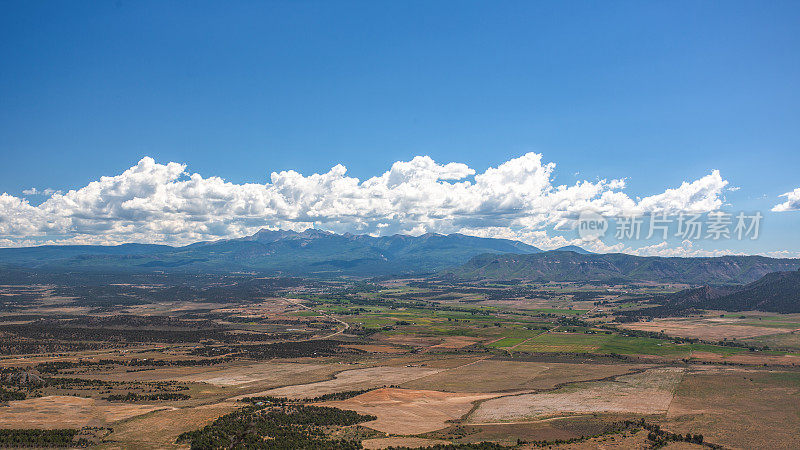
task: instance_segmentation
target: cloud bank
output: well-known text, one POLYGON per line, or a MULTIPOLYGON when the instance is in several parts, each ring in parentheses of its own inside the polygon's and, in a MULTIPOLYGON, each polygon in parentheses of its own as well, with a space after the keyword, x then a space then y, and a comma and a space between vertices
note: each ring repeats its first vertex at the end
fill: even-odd
POLYGON ((776 205, 772 208, 772 211, 777 212, 796 211, 800 210, 800 187, 794 190, 781 195, 781 197, 785 197, 788 199, 784 202, 776 205))
POLYGON ((543 162, 541 154, 529 153, 478 173, 464 163, 439 164, 426 155, 395 163, 383 174, 364 180, 347 176, 345 166, 338 164, 325 173, 304 175, 292 170, 272 173, 268 183, 235 184, 216 177, 187 172, 187 165, 173 162, 162 164, 147 156, 117 176, 104 176, 79 189, 51 193, 44 202, 34 207, 26 199, 3 193, 0 197, 0 245, 11 246, 39 243, 112 243, 137 242, 179 244, 249 235, 261 228, 301 230, 312 227, 337 232, 378 234, 439 232, 513 238, 547 247, 561 242, 547 236, 545 228, 567 224, 588 208, 607 215, 642 213, 704 213, 722 207, 722 194, 728 184, 716 169, 698 180, 684 182, 661 193, 635 200, 624 193, 624 179, 580 181, 572 185, 553 185, 554 162, 543 162))

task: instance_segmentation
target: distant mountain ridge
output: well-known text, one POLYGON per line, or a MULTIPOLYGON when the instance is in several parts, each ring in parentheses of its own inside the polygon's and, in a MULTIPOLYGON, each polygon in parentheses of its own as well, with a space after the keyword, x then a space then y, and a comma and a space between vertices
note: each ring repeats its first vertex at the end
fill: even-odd
POLYGON ((0 249, 0 268, 20 268, 41 270, 134 273, 165 272, 220 273, 249 272, 275 275, 310 276, 340 276, 418 275, 439 272, 463 278, 514 279, 568 281, 629 281, 638 280, 676 282, 699 285, 743 284, 755 281, 770 272, 797 270, 800 266, 799 259, 776 259, 757 256, 728 256, 713 258, 679 258, 641 257, 624 254, 594 254, 579 248, 544 252, 536 247, 513 240, 475 237, 458 234, 443 235, 430 233, 419 236, 399 235, 375 237, 367 235, 340 234, 310 229, 302 232, 262 230, 250 236, 240 238, 196 243, 180 247, 145 244, 126 244, 114 246, 49 246, 0 249))
POLYGON ((587 250, 581 247, 573 245, 568 245, 552 250, 553 251, 570 251, 575 252, 581 254, 597 254, 595 253, 587 250))
POLYGON ((247 271, 275 274, 300 275, 330 274, 335 275, 354 275, 413 274, 428 273, 462 264, 475 255, 486 253, 531 253, 542 252, 538 248, 514 240, 473 237, 460 234, 443 235, 430 233, 419 236, 399 235, 376 237, 366 235, 338 234, 312 229, 301 232, 265 229, 247 237, 209 242, 200 242, 181 247, 143 244, 128 244, 116 246, 50 246, 0 249, 0 267, 18 267, 35 269, 139 272, 160 271, 225 272, 247 271))
POLYGON ((800 259, 778 259, 759 256, 732 256, 687 258, 669 257, 643 257, 617 253, 609 254, 582 254, 570 251, 552 251, 526 255, 504 254, 488 254, 476 256, 460 267, 447 271, 453 276, 468 279, 511 279, 561 281, 647 281, 673 282, 699 285, 704 284, 743 284, 752 282, 771 272, 797 270, 800 266, 800 259))

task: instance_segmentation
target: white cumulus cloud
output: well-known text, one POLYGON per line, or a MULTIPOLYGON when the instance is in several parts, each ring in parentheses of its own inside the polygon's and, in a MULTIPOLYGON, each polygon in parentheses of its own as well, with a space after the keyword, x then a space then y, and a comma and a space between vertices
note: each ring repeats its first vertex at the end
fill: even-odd
POLYGON ((800 210, 800 188, 797 188, 794 190, 781 195, 781 197, 786 197, 786 201, 777 205, 772 208, 772 211, 777 212, 795 211, 800 210))
POLYGON ((146 156, 134 166, 115 176, 103 176, 81 188, 62 192, 50 192, 47 199, 37 206, 7 193, 0 195, 0 245, 11 246, 34 239, 51 243, 99 243, 148 242, 183 244, 197 241, 245 236, 261 228, 301 230, 312 227, 333 231, 383 235, 397 233, 419 234, 427 232, 453 233, 503 237, 550 245, 567 244, 562 238, 547 238, 544 228, 571 222, 587 208, 605 214, 709 212, 722 206, 722 194, 728 183, 718 171, 637 201, 625 194, 625 180, 616 179, 578 182, 572 185, 553 185, 554 162, 544 162, 541 154, 529 153, 478 173, 463 162, 438 163, 426 155, 394 163, 385 173, 365 180, 348 176, 346 167, 338 164, 325 173, 305 175, 292 170, 270 173, 269 182, 236 184, 217 177, 187 172, 187 165, 171 162, 163 165, 146 156))
POLYGON ((51 188, 39 189, 35 187, 31 187, 33 188, 26 189, 22 191, 24 195, 37 196, 43 195, 46 196, 50 196, 56 193, 60 193, 62 192, 51 188))

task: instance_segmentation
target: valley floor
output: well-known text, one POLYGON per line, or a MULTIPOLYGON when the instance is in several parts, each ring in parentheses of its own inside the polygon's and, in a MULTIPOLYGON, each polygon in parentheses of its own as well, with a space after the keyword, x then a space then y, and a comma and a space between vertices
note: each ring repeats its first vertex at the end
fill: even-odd
POLYGON ((310 287, 244 303, 159 302, 113 307, 86 323, 81 307, 51 296, 0 315, 0 331, 6 338, 0 362, 4 406, 0 407, 0 427, 9 431, 71 429, 73 445, 111 449, 186 448, 214 435, 231 445, 248 436, 259 436, 256 425, 264 417, 310 417, 308 426, 285 431, 293 439, 307 439, 373 448, 488 443, 520 449, 544 445, 562 448, 699 448, 710 445, 728 448, 800 448, 800 359, 796 338, 800 317, 793 315, 709 312, 700 316, 627 323, 614 323, 613 310, 638 307, 636 300, 614 285, 601 289, 564 284, 535 285, 525 296, 498 296, 508 287, 470 286, 419 287, 412 279, 389 285, 337 297, 325 289, 310 293, 310 287), (64 318, 43 322, 56 306, 64 318), (34 342, 49 351, 20 352, 34 342), (355 411, 358 415, 338 418, 342 411, 355 411))

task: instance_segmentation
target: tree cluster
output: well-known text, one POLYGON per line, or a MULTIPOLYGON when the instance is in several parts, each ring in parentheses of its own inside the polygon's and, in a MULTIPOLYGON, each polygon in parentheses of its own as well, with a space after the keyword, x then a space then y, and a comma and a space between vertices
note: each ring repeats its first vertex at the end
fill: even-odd
POLYGON ((91 443, 84 438, 75 439, 80 430, 72 429, 55 429, 51 430, 37 429, 0 429, 0 447, 6 448, 11 447, 37 447, 42 448, 65 447, 75 448, 76 447, 88 447, 91 443))
POLYGON ((190 443, 192 449, 248 448, 255 449, 285 449, 306 448, 322 450, 345 449, 361 449, 360 443, 355 441, 333 440, 326 438, 324 427, 342 427, 376 419, 375 416, 359 414, 353 411, 348 411, 327 407, 292 405, 267 406, 254 404, 219 418, 209 425, 199 430, 181 434, 178 438, 177 443, 190 443))

